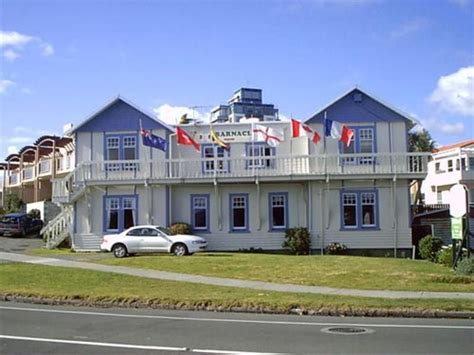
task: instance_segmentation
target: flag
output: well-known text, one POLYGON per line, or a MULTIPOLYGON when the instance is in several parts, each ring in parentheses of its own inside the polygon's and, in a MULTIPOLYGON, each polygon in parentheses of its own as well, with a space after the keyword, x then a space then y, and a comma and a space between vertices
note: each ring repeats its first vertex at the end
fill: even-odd
POLYGON ((176 128, 177 144, 190 145, 191 145, 198 151, 200 151, 200 146, 197 142, 192 139, 186 131, 179 127, 176 128))
POLYGON ((267 143, 269 145, 273 147, 277 146, 284 138, 284 134, 282 130, 279 130, 272 128, 260 125, 255 125, 254 129, 253 130, 253 135, 256 141, 263 141, 267 143))
POLYGON ((210 137, 212 142, 217 145, 227 150, 230 148, 229 145, 224 142, 216 133, 212 128, 210 131, 210 137))
POLYGON ((159 149, 165 152, 167 151, 168 145, 168 141, 165 139, 158 136, 152 134, 150 130, 142 129, 141 131, 142 141, 143 145, 148 146, 159 149))
POLYGON ((347 145, 345 146, 349 146, 354 133, 350 128, 336 121, 331 120, 326 118, 325 123, 325 135, 341 141, 347 145))
POLYGON ((315 144, 319 142, 321 138, 317 132, 312 130, 309 126, 297 120, 293 119, 291 119, 292 131, 292 136, 293 138, 305 136, 311 137, 311 141, 315 144))

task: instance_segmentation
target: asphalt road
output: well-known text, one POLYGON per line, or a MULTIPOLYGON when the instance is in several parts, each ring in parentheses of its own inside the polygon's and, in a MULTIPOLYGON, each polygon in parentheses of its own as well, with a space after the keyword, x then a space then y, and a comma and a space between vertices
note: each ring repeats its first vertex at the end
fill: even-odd
POLYGON ((341 353, 402 354, 406 353, 445 354, 472 354, 474 350, 474 321, 466 320, 312 317, 271 315, 132 309, 105 309, 33 305, 8 302, 0 302, 0 354, 120 354, 219 353, 245 352, 256 353, 293 353, 328 354, 341 353), (365 329, 367 333, 347 334, 326 333, 326 328, 365 329))

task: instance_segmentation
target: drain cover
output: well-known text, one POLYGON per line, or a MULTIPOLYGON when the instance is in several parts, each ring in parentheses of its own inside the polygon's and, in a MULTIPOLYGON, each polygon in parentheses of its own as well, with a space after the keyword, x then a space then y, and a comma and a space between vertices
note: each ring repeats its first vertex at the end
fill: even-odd
POLYGON ((374 332, 373 330, 365 328, 359 327, 327 327, 329 328, 324 328, 320 330, 325 333, 337 334, 350 335, 365 334, 369 334, 374 332))

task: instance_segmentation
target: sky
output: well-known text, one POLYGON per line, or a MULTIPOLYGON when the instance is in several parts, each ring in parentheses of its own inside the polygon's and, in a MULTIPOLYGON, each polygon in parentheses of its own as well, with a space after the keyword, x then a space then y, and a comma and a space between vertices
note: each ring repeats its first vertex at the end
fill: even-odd
POLYGON ((263 89, 264 102, 276 104, 283 116, 305 120, 325 105, 356 85, 418 119, 440 146, 474 137, 474 2, 470 0, 268 0, 176 1, 140 0, 119 1, 73 0, 0 0, 0 160, 43 134, 61 134, 66 123, 77 125, 119 94, 162 120, 172 123, 185 111, 205 119, 212 107, 226 102, 238 87, 254 87, 263 89))

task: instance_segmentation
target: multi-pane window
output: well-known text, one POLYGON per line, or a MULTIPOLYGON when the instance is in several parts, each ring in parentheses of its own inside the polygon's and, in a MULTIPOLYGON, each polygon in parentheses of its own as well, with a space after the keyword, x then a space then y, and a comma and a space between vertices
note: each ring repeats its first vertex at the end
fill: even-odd
POLYGON ((357 164, 366 165, 373 164, 374 160, 373 153, 375 153, 375 132, 374 128, 351 127, 354 133, 351 139, 349 146, 341 142, 340 147, 340 152, 345 155, 366 153, 371 155, 359 157, 353 157, 347 156, 342 159, 342 162, 348 164, 357 164))
POLYGON ((461 170, 461 164, 460 159, 456 159, 456 169, 457 171, 461 170))
MULTIPOLYGON (((121 135, 117 136, 106 136, 106 150, 105 154, 106 160, 112 161, 117 160, 136 160, 138 155, 137 144, 137 137, 133 135, 121 135)), ((117 163, 110 164, 110 162, 107 166, 107 170, 111 171, 118 170, 136 170, 136 163, 125 163, 121 164, 117 163)))
MULTIPOLYGON (((371 128, 366 128, 358 130, 359 136, 360 153, 373 153, 374 151, 374 135, 373 137, 374 130, 371 128)), ((372 164, 373 162, 373 158, 372 156, 369 156, 365 157, 361 157, 360 160, 360 164, 372 164)))
POLYGON ((377 217, 377 195, 375 191, 351 191, 341 193, 342 214, 342 218, 341 220, 343 229, 356 229, 375 228, 378 226, 377 217))
POLYGON ((105 221, 104 231, 121 231, 129 228, 137 224, 137 204, 135 196, 109 196, 105 198, 105 221))
POLYGON ((442 196, 442 192, 441 191, 437 191, 437 202, 438 204, 442 204, 443 202, 442 196))
POLYGON ((436 162, 438 163, 435 163, 435 171, 436 173, 440 173, 441 172, 440 167, 440 162, 436 162))
POLYGON ((369 193, 361 193, 362 217, 362 226, 365 227, 371 227, 375 226, 375 193, 371 192, 369 193))
POLYGON ((343 222, 345 228, 357 227, 357 195, 354 193, 343 193, 343 222))
POLYGON ((274 230, 275 229, 287 229, 287 193, 272 193, 269 195, 270 201, 270 229, 274 230))
POLYGON ((136 200, 137 199, 128 197, 122 199, 123 206, 124 224, 124 229, 127 229, 135 225, 136 200))
POLYGON ((228 158, 228 151, 221 147, 214 145, 204 146, 202 148, 203 156, 205 159, 203 167, 203 172, 213 172, 215 171, 220 172, 224 172, 228 171, 228 166, 229 162, 225 162, 224 158, 227 156, 228 158))
POLYGON ((120 199, 118 198, 107 198, 106 201, 106 214, 107 212, 106 230, 110 231, 119 230, 119 219, 120 203, 120 199))
POLYGON ((469 157, 469 170, 470 170, 474 171, 474 157, 469 157))
POLYGON ((272 147, 270 147, 266 144, 253 144, 247 146, 247 157, 253 157, 253 159, 249 159, 247 164, 247 168, 274 168, 275 159, 271 158, 275 156, 275 149, 272 147))
POLYGON ((230 195, 231 217, 231 231, 247 230, 248 228, 247 214, 248 204, 248 195, 230 195))
POLYGON ((208 219, 209 195, 194 195, 191 197, 192 213, 192 228, 195 230, 201 230, 201 231, 209 229, 208 223, 209 217, 208 219))
POLYGON ((448 172, 452 172, 453 170, 453 160, 448 160, 448 172))
POLYGON ((120 138, 118 137, 107 137, 107 160, 119 160, 120 158, 120 148, 119 150, 120 142, 120 138))

